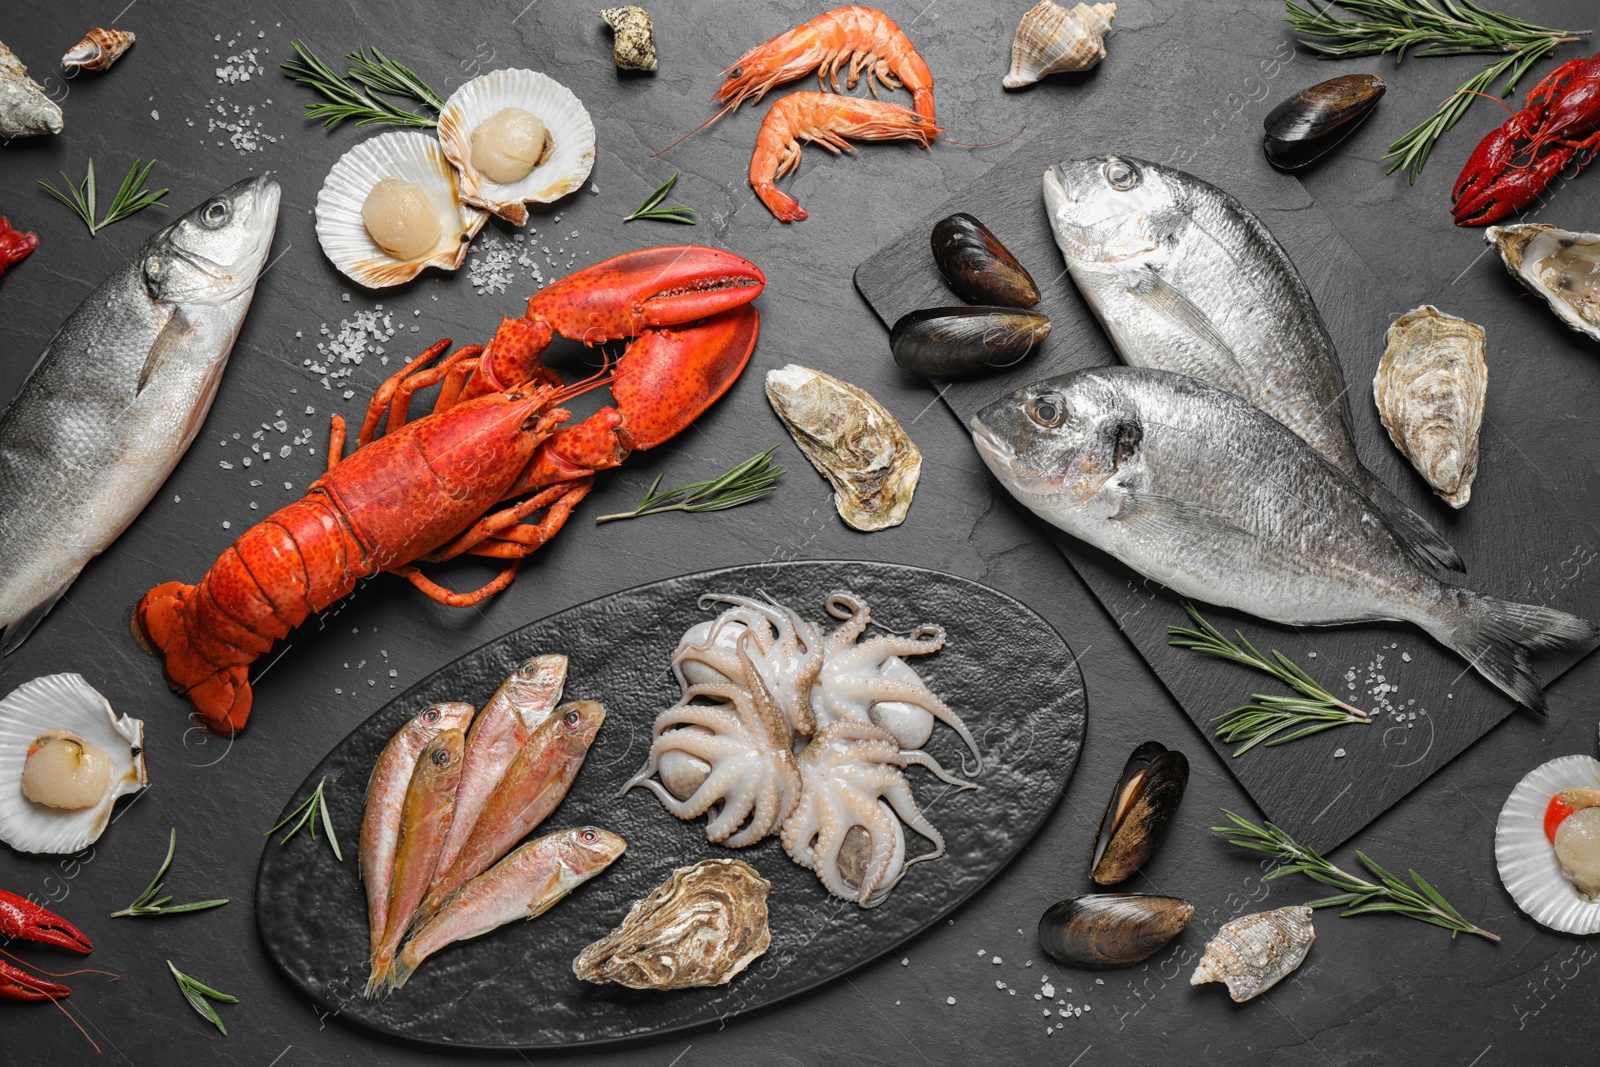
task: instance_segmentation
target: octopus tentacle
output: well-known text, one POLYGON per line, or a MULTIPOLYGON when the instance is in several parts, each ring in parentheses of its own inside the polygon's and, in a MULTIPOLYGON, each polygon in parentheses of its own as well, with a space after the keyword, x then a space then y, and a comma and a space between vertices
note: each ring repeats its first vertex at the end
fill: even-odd
POLYGON ((960 716, 925 686, 874 675, 831 678, 823 696, 824 705, 840 722, 848 719, 867 721, 867 711, 873 702, 898 702, 920 707, 955 730, 972 754, 974 765, 969 769, 965 755, 962 761, 964 773, 973 778, 982 772, 982 757, 975 739, 960 716))
POLYGON ((942 767, 940 763, 929 754, 917 751, 902 751, 899 756, 904 763, 917 765, 929 770, 940 780, 963 791, 978 789, 977 783, 964 781, 956 777, 942 767))
POLYGON ((853 645, 870 623, 870 610, 865 601, 848 591, 836 590, 828 595, 824 603, 829 614, 844 621, 826 638, 824 647, 825 653, 833 653, 853 645))

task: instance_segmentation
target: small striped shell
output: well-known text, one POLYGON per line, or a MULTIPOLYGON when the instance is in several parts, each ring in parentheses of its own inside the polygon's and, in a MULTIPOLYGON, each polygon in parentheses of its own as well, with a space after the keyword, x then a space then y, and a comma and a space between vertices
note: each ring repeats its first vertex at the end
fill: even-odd
POLYGON ((487 221, 487 214, 462 202, 455 173, 436 140, 416 131, 394 131, 378 135, 350 149, 334 164, 318 197, 316 207, 316 231, 323 251, 339 270, 354 281, 369 288, 384 288, 410 281, 428 266, 455 271, 466 258, 470 240, 487 221), (395 258, 373 240, 362 218, 362 208, 373 187, 384 178, 399 178, 418 186, 440 219, 440 239, 428 253, 405 261, 395 258))
POLYGON ((1079 4, 1069 10, 1049 0, 1043 0, 1024 14, 1014 37, 1011 70, 1002 81, 1005 88, 1016 89, 1031 85, 1054 73, 1091 70, 1107 55, 1104 39, 1116 14, 1116 4, 1079 4))
POLYGON ((1563 788, 1600 788, 1600 760, 1581 754, 1552 759, 1527 774, 1512 791, 1500 813, 1495 833, 1495 853, 1499 876, 1518 907, 1542 926, 1567 933, 1586 936, 1600 933, 1600 901, 1585 901, 1562 871, 1553 846, 1544 833, 1544 818, 1551 798, 1563 788))
POLYGON ((63 56, 61 62, 64 67, 76 67, 97 72, 109 69, 115 61, 135 43, 136 36, 133 32, 110 29, 96 28, 90 30, 83 39, 63 56))
POLYGON ((1308 953, 1315 938, 1311 907, 1291 906, 1245 916, 1225 924, 1210 942, 1190 981, 1191 986, 1224 981, 1233 1000, 1242 1003, 1269 989, 1299 966, 1308 953))
POLYGON ((522 69, 501 69, 473 79, 454 91, 439 115, 438 134, 445 155, 460 174, 461 197, 466 203, 482 208, 519 226, 527 221, 526 203, 549 203, 580 188, 592 169, 595 150, 595 130, 590 115, 571 90, 543 73, 522 69), (552 145, 548 156, 520 181, 507 184, 492 182, 471 166, 471 132, 480 124, 510 106, 531 113, 544 123, 552 145))

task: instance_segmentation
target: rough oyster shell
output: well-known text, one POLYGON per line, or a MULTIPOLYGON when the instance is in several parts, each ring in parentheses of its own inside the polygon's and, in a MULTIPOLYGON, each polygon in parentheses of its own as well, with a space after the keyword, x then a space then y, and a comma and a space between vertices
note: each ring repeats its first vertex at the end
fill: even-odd
POLYGON ((1544 299, 1565 324, 1595 340, 1600 340, 1600 234, 1568 231, 1546 224, 1532 223, 1490 227, 1485 233, 1486 242, 1497 249, 1508 270, 1527 288, 1544 299))
POLYGON ((455 172, 437 141, 416 131, 395 131, 381 134, 353 147, 334 164, 319 194, 316 206, 316 231, 324 253, 342 273, 363 286, 380 289, 413 280, 426 266, 455 271, 465 259, 471 239, 485 223, 489 215, 462 202, 455 172), (362 220, 362 206, 377 182, 390 177, 408 181, 420 188, 440 220, 441 235, 434 248, 424 255, 405 260, 396 259, 374 241, 362 220))
POLYGON ((633 905, 620 927, 584 949, 573 961, 573 971, 582 980, 597 983, 614 982, 631 988, 667 990, 726 984, 769 948, 770 940, 767 905, 769 883, 750 865, 738 859, 711 859, 673 871, 665 883, 633 905))
POLYGON ((1187 758, 1180 752, 1171 750, 1152 740, 1139 745, 1129 757, 1106 806, 1092 850, 1090 875, 1093 881, 1102 886, 1116 885, 1134 874, 1156 852, 1183 797, 1189 773, 1187 758))
POLYGON ((866 392, 837 378, 795 363, 767 373, 765 390, 770 403, 814 467, 834 485, 836 507, 843 520, 856 529, 870 532, 898 525, 907 515, 920 474, 920 453, 894 417, 866 392))
POLYGON ((0 839, 21 852, 71 854, 95 842, 107 827, 116 798, 142 790, 148 783, 143 754, 143 721, 115 714, 108 701, 79 674, 69 673, 38 677, 18 687, 0 701, 0 839), (111 777, 105 796, 94 806, 78 810, 53 809, 30 801, 22 792, 21 781, 28 748, 37 737, 52 732, 70 733, 106 752, 111 764, 111 777))
POLYGON ((28 76, 27 69, 10 49, 0 42, 0 140, 59 133, 63 130, 63 117, 59 106, 47 96, 41 86, 28 76))
POLYGON ((136 36, 133 32, 110 29, 96 28, 90 30, 81 41, 64 55, 61 62, 64 67, 77 67, 93 71, 105 71, 135 43, 136 36))
POLYGON ((1315 938, 1311 907, 1291 906, 1245 916, 1225 924, 1211 941, 1190 980, 1191 985, 1224 981, 1233 1000, 1242 1003, 1269 989, 1299 966, 1308 953, 1315 938))
POLYGON ((1487 382, 1484 330, 1479 326, 1425 304, 1399 317, 1388 329, 1386 347, 1373 382, 1374 399, 1391 440, 1442 499, 1456 509, 1467 505, 1478 466, 1479 440, 1487 382))
POLYGON ((1600 933, 1600 901, 1585 901, 1563 872, 1553 846, 1544 831, 1544 818, 1551 798, 1563 788, 1600 788, 1600 761, 1581 753, 1548 761, 1527 774, 1512 791, 1500 813, 1495 833, 1495 855, 1500 878, 1519 908, 1541 925, 1570 934, 1589 935, 1600 933))
POLYGON ((460 195, 464 202, 484 209, 519 226, 527 222, 526 202, 549 203, 578 189, 592 170, 595 150, 595 130, 588 112, 570 89, 541 72, 514 68, 494 71, 465 83, 449 97, 439 115, 438 134, 445 155, 460 174, 460 195), (519 108, 539 118, 547 129, 551 146, 548 156, 520 181, 504 184, 493 182, 471 166, 471 131, 507 107, 519 108))
POLYGON ((1090 70, 1106 57, 1104 39, 1116 14, 1116 4, 1079 4, 1069 10, 1049 0, 1042 1, 1024 14, 1014 36, 1011 68, 1002 85, 1009 90, 1033 84, 1054 73, 1090 70))
POLYGON ((629 5, 601 10, 598 15, 611 26, 614 32, 613 61, 619 69, 653 72, 657 70, 658 62, 653 40, 652 25, 649 14, 641 7, 629 5))
POLYGON ((1098 968, 1128 966, 1148 958, 1180 934, 1194 914, 1193 904, 1180 898, 1143 894, 1093 894, 1062 900, 1047 909, 1039 921, 1038 938, 1041 948, 1055 960, 1071 965, 1098 968))

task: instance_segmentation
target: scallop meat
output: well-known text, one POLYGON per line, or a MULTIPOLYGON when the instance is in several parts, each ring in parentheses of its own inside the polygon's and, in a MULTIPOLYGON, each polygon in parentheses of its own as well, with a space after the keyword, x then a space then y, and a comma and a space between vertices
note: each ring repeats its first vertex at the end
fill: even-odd
POLYGON ((1600 341, 1600 234, 1568 231, 1546 224, 1533 223, 1491 227, 1486 231, 1485 240, 1498 251, 1508 270, 1529 290, 1543 298, 1562 321, 1572 329, 1600 341))
POLYGON ((1049 0, 1043 0, 1023 15, 1014 36, 1011 69, 1002 81, 1006 89, 1023 88, 1055 73, 1087 71, 1106 57, 1105 37, 1116 14, 1116 4, 1078 4, 1070 10, 1049 0))
POLYGON ((1500 813, 1495 834, 1495 857, 1500 878, 1518 907, 1542 926, 1569 934, 1586 935, 1600 934, 1600 760, 1578 753, 1548 761, 1527 774, 1512 791, 1500 813))
POLYGON ((1441 499, 1458 509, 1467 505, 1478 466, 1480 429, 1483 417, 1487 379, 1484 330, 1480 326, 1425 304, 1399 317, 1387 331, 1387 343, 1373 382, 1374 400, 1391 440, 1441 499))
POLYGON ((1271 911, 1244 916, 1225 924, 1210 942, 1190 980, 1191 985, 1219 982, 1225 983, 1234 1002, 1247 1001, 1269 989, 1297 968, 1309 952, 1315 938, 1311 907, 1290 906, 1271 911))

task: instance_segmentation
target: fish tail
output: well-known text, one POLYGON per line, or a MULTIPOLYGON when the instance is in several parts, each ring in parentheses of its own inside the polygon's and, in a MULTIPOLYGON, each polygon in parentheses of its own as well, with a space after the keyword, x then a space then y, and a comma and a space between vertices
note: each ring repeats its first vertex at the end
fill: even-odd
POLYGON ((369 1000, 381 999, 392 986, 392 973, 397 965, 393 958, 381 953, 373 956, 368 980, 364 990, 364 997, 369 1000))
POLYGON ((1454 604, 1434 625, 1434 633, 1440 640, 1466 658, 1478 672, 1525 707, 1548 715, 1548 706, 1541 681, 1531 668, 1531 655, 1534 651, 1575 646, 1598 636, 1600 631, 1592 622, 1557 609, 1508 601, 1457 588, 1454 604))
POLYGON ((408 964, 403 954, 396 958, 387 975, 386 991, 395 991, 403 987, 415 970, 415 965, 408 964))
POLYGON ((1372 475, 1368 474, 1362 488, 1373 504, 1383 513, 1402 548, 1415 559, 1431 568, 1461 573, 1465 573, 1466 567, 1462 557, 1426 519, 1402 501, 1372 475))
POLYGON ((0 655, 9 655, 23 643, 42 619, 48 614, 77 577, 75 575, 53 593, 43 599, 31 609, 16 618, 0 625, 0 655))

